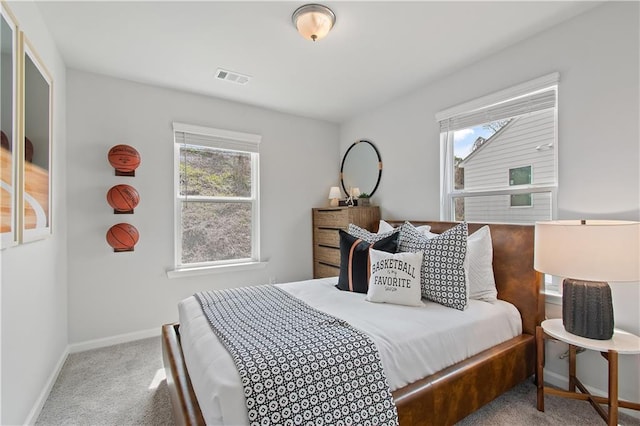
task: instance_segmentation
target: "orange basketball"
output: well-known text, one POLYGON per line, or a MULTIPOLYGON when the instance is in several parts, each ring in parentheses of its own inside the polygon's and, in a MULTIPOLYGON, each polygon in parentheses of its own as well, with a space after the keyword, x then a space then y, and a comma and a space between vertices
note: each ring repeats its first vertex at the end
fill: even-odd
POLYGON ((116 251, 120 251, 133 250, 134 246, 138 242, 139 236, 138 230, 134 226, 127 223, 120 223, 112 226, 107 232, 106 237, 108 244, 116 251))
POLYGON ((124 172, 132 172, 140 165, 140 155, 136 149, 128 145, 115 145, 109 150, 108 157, 109 162, 117 171, 124 172))
POLYGON ((107 200, 110 206, 115 210, 119 212, 124 212, 133 210, 139 204, 139 195, 136 189, 130 185, 122 184, 111 187, 107 193, 107 200))

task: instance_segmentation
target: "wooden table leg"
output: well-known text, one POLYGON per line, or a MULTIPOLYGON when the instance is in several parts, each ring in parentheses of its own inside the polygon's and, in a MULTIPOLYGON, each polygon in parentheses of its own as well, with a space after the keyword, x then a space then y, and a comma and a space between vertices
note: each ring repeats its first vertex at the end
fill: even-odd
POLYGON ((541 326, 536 326, 536 374, 537 396, 537 410, 544 412, 544 381, 543 377, 544 363, 544 332, 541 326))
POLYGON ((608 353, 609 382, 608 397, 608 425, 617 425, 618 421, 618 355, 617 351, 611 350, 608 353))
POLYGON ((569 385, 568 389, 571 393, 576 391, 576 358, 577 350, 576 346, 569 344, 569 385))

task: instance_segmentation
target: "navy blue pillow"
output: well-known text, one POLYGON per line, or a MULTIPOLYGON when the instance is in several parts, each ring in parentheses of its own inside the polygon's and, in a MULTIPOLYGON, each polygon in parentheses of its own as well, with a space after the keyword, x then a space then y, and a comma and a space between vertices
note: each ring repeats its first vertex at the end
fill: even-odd
POLYGON ((378 250, 393 253, 397 252, 399 233, 395 233, 374 243, 370 243, 350 234, 343 230, 339 230, 340 238, 340 249, 341 259, 339 279, 336 287, 341 290, 367 294, 370 273, 369 250, 371 248, 378 250))

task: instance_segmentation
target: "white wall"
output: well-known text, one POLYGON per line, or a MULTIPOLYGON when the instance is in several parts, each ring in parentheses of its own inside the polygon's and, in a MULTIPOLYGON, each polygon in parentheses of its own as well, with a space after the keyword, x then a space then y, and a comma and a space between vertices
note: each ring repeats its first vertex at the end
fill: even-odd
POLYGON ((53 77, 54 100, 53 115, 53 160, 52 173, 53 195, 53 236, 48 239, 6 249, 1 252, 1 352, 1 424, 22 424, 34 415, 33 408, 43 401, 44 394, 64 358, 68 341, 67 326, 67 284, 66 159, 65 66, 45 27, 38 9, 33 2, 10 2, 9 7, 16 17, 20 27, 25 33, 53 77))
MULTIPOLYGON (((381 206, 383 217, 394 219, 439 219, 439 130, 434 116, 439 111, 555 71, 560 73, 559 98, 559 172, 558 219, 599 218, 640 220, 639 131, 639 4, 635 2, 606 3, 554 28, 398 99, 378 109, 363 114, 342 125, 340 136, 342 154, 355 139, 368 138, 379 147, 384 165, 381 187, 374 197, 381 206)), ((640 285, 612 284, 616 326, 640 335, 640 285)), ((640 356, 621 356, 620 392, 622 397, 635 401, 640 400, 640 356)), ((578 372, 585 384, 606 390, 606 365, 598 353, 588 352, 579 356, 578 372)), ((550 356, 546 367, 558 377, 566 377, 566 362, 550 356)), ((547 304, 548 315, 559 316, 558 306, 547 304)))
POLYGON ((337 160, 338 125, 279 113, 227 101, 160 88, 68 69, 68 146, 67 155, 69 166, 69 340, 74 343, 152 329, 159 331, 162 324, 177 320, 177 302, 199 290, 267 283, 272 276, 279 282, 312 278, 311 207, 326 204, 329 187, 336 184, 339 164, 337 160), (173 266, 173 121, 263 135, 260 148, 261 226, 261 255, 270 262, 267 269, 168 280, 165 271, 173 266), (107 160, 107 152, 111 146, 122 143, 132 145, 140 152, 142 160, 135 177, 116 177, 107 160), (106 193, 113 184, 129 183, 139 191, 141 200, 133 215, 114 215, 106 201, 106 193), (134 224, 141 234, 134 252, 114 253, 105 240, 106 231, 112 225, 122 221, 134 224))

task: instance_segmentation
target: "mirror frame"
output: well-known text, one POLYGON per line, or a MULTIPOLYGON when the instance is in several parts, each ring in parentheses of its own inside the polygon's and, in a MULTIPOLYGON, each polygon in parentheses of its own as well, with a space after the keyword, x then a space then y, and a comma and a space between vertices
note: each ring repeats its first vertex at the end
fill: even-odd
MULTIPOLYGON (((19 31, 16 19, 3 0, 0 4, 0 13, 5 22, 9 25, 12 35, 11 43, 12 47, 11 87, 9 91, 11 94, 11 107, 10 118, 12 129, 11 136, 7 135, 11 148, 10 160, 8 162, 8 172, 11 182, 6 182, 2 181, 2 186, 9 194, 9 206, 2 207, 9 207, 9 221, 10 230, 0 233, 0 248, 4 249, 18 244, 18 222, 16 217, 18 209, 17 203, 19 190, 18 171, 17 159, 19 147, 17 142, 18 140, 19 124, 17 111, 19 110, 19 92, 18 88, 19 83, 21 56, 19 39, 20 41, 19 31)), ((7 164, 3 164, 3 175, 7 172, 5 171, 7 164)))
MULTIPOLYGON (((52 203, 53 199, 52 188, 52 147, 53 137, 52 128, 53 106, 53 81, 50 73, 26 36, 21 32, 22 43, 21 54, 22 63, 21 70, 21 84, 20 88, 22 95, 21 106, 21 121, 18 134, 21 147, 19 161, 19 176, 20 190, 18 194, 18 222, 19 242, 27 242, 49 237, 52 233, 52 203), (48 86, 46 103, 47 113, 46 119, 47 130, 46 128, 47 139, 46 143, 40 143, 39 148, 46 148, 48 156, 46 160, 47 166, 46 170, 42 167, 28 167, 25 157, 25 152, 27 109, 31 106, 26 98, 27 87, 29 83, 26 77, 27 60, 31 61, 44 83, 48 86), (45 175, 47 179, 46 196, 46 210, 41 206, 33 195, 27 193, 26 188, 30 181, 27 175, 32 172, 40 175, 40 179, 45 175), (46 219, 45 226, 26 228, 26 210, 27 204, 40 206, 40 221, 43 214, 46 219)), ((42 197, 43 190, 39 193, 42 197)))
POLYGON ((371 196, 375 193, 380 183, 382 173, 383 165, 379 151, 376 147, 372 142, 368 140, 363 139, 355 142, 348 148, 343 157, 341 165, 340 174, 340 179, 342 188, 347 196, 348 197, 350 195, 345 185, 344 180, 344 168, 347 157, 350 151, 357 145, 361 143, 365 143, 370 145, 374 150, 376 154, 378 161, 378 175, 376 183, 372 191, 367 193, 371 196))

